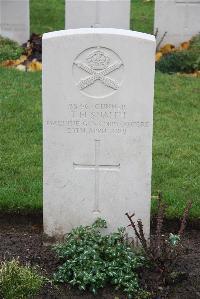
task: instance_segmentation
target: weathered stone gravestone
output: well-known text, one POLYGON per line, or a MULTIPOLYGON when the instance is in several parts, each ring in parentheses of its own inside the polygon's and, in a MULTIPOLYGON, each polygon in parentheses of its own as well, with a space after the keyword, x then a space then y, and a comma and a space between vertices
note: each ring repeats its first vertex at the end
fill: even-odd
POLYGON ((200 0, 155 0, 155 12, 154 31, 158 32, 158 36, 157 41, 161 41, 162 37, 165 36, 161 44, 161 46, 164 44, 169 43, 173 44, 177 47, 181 42, 188 41, 193 36, 200 32, 200 0))
POLYGON ((66 0, 65 11, 65 29, 88 28, 107 28, 130 29, 130 9, 131 5, 130 0, 66 0))
POLYGON ((0 35, 11 39, 21 44, 25 42, 29 39, 30 32, 29 19, 29 0, 0 0, 0 35))
POLYGON ((50 236, 62 235, 68 232, 74 227, 80 225, 90 225, 98 216, 108 221, 108 231, 114 231, 117 227, 128 225, 125 212, 134 213, 144 221, 145 234, 149 234, 150 218, 152 142, 153 110, 155 37, 150 35, 131 31, 112 29, 76 29, 44 34, 43 39, 43 83, 44 165, 44 231, 50 236), (55 64, 55 50, 57 59, 55 64))

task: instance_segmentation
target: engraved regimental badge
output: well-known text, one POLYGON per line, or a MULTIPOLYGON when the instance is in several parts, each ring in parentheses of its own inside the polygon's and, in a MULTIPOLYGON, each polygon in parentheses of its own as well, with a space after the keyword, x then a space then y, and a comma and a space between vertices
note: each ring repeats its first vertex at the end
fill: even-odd
POLYGON ((88 96, 96 98, 100 98, 108 96, 112 94, 117 91, 120 87, 122 80, 124 68, 123 62, 117 54, 111 50, 107 48, 99 47, 94 48, 90 48, 82 52, 75 60, 73 64, 73 73, 75 80, 77 86, 81 92, 88 96))

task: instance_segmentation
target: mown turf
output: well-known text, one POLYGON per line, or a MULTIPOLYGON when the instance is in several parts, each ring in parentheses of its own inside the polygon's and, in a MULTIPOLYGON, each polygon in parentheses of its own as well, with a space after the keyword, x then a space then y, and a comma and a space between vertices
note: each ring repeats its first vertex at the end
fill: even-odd
POLYGON ((154 1, 136 0, 132 0, 131 3, 132 10, 131 11, 131 29, 136 31, 148 33, 153 34, 153 29, 154 5, 154 1))
POLYGON ((0 68, 0 85, 4 88, 0 88, 1 110, 1 140, 2 150, 1 171, 2 179, 0 191, 0 209, 7 210, 34 209, 41 208, 42 200, 42 132, 41 109, 41 73, 23 73, 19 71, 0 68))
POLYGON ((168 213, 168 217, 178 217, 181 213, 183 207, 188 199, 193 199, 194 203, 191 213, 191 217, 200 217, 200 169, 199 171, 200 159, 199 151, 200 145, 200 121, 199 117, 200 105, 199 99, 200 85, 200 80, 197 78, 180 77, 176 75, 167 75, 156 73, 155 91, 154 122, 153 157, 153 171, 152 190, 154 195, 157 189, 163 191, 165 197, 169 205, 168 213))
MULTIPOLYGON (((188 198, 194 199, 191 218, 200 218, 200 173, 199 169, 200 161, 199 153, 200 143, 200 122, 199 118, 200 104, 199 99, 200 87, 200 79, 181 77, 175 75, 171 76, 166 74, 157 73, 155 85, 154 128, 153 151, 153 166, 152 195, 156 194, 158 190, 163 191, 165 199, 170 204, 167 213, 169 218, 180 216, 188 198)), ((0 98, 2 102, 1 109, 1 133, 2 153, 1 170, 0 210, 26 210, 30 211, 42 209, 42 130, 41 107, 41 73, 22 73, 18 71, 0 68, 0 98)), ((41 33, 64 28, 64 0, 31 0, 31 32, 41 33)), ((153 26, 153 2, 144 2, 140 0, 133 0, 134 29, 151 33, 153 26)))
MULTIPOLYGON (((51 31, 60 30, 64 29, 64 20, 65 16, 64 12, 65 6, 65 0, 30 0, 31 20, 31 32, 40 33, 40 34, 51 31)), ((153 33, 153 23, 154 5, 154 1, 135 0, 131 0, 131 8, 132 6, 131 15, 131 29, 137 31, 149 33, 153 33)))
POLYGON ((31 25, 31 32, 37 33, 40 34, 47 32, 53 31, 60 30, 64 29, 64 15, 65 17, 64 6, 65 0, 32 0, 30 1, 30 5, 31 19, 30 17, 31 25))

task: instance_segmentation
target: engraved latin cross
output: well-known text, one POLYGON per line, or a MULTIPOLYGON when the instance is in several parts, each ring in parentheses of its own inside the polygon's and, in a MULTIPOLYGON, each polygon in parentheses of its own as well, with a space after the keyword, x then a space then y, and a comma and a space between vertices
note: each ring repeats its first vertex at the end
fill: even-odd
POLYGON ((95 140, 95 160, 94 164, 81 164, 73 163, 74 168, 77 170, 94 170, 95 174, 95 195, 94 208, 93 212, 99 212, 99 193, 100 175, 100 171, 119 171, 120 167, 120 164, 114 165, 104 165, 100 164, 99 160, 100 158, 100 140, 95 140))

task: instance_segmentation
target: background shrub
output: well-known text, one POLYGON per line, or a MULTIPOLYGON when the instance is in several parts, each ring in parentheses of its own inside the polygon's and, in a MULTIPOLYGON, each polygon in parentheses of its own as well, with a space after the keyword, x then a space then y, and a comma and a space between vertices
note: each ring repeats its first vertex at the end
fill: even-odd
POLYGON ((4 299, 26 299, 37 294, 40 289, 43 285, 45 280, 44 277, 40 276, 36 271, 28 266, 21 266, 18 260, 14 260, 10 261, 5 261, 0 264, 0 296, 4 299))
POLYGON ((195 71, 200 70, 200 34, 192 39, 190 46, 188 50, 177 51, 169 53, 163 56, 156 64, 156 69, 164 73, 170 73, 183 72, 190 73, 195 71))
POLYGON ((55 280, 62 283, 67 282, 74 286, 78 286, 80 290, 85 290, 87 288, 94 293, 96 293, 98 289, 104 287, 108 282, 116 286, 117 289, 120 288, 127 293, 130 297, 136 295, 142 294, 138 281, 138 277, 136 271, 144 262, 144 258, 133 252, 133 251, 124 240, 124 229, 119 229, 118 232, 110 234, 111 235, 102 236, 100 232, 100 228, 105 228, 107 223, 99 218, 92 226, 83 227, 81 226, 76 228, 66 237, 65 242, 54 247, 63 264, 59 267, 58 271, 55 275, 55 280))
POLYGON ((4 61, 9 59, 14 60, 18 58, 19 58, 23 51, 23 49, 22 47, 18 45, 19 44, 6 38, 4 38, 0 36, 0 62, 4 61))

